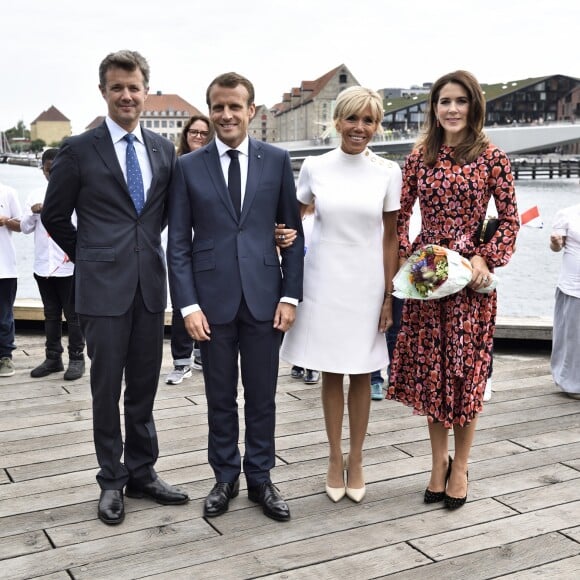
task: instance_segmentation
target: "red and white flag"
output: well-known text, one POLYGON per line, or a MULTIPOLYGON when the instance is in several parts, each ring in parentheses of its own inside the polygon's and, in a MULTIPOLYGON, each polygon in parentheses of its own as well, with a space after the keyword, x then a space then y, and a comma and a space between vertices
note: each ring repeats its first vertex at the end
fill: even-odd
POLYGON ((537 205, 532 207, 521 213, 520 218, 522 225, 527 225, 532 227, 543 228, 543 223, 540 217, 539 209, 537 205))

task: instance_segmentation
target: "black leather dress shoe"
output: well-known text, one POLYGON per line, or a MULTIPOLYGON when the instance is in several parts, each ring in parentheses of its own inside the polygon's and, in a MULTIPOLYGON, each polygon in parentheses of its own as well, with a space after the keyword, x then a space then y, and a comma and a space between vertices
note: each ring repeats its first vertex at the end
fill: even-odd
POLYGON ((98 507, 98 516, 100 520, 109 525, 113 525, 120 524, 124 519, 124 511, 123 490, 110 490, 106 489, 101 491, 98 507))
POLYGON ((264 515, 278 521, 286 521, 290 520, 290 511, 288 506, 275 487, 271 482, 264 482, 258 486, 248 488, 248 496, 251 501, 258 503, 262 506, 264 515))
POLYGON ((219 482, 214 485, 204 502, 203 513, 204 517, 215 517, 227 512, 229 505, 229 500, 236 497, 239 493, 239 479, 232 483, 219 482))
POLYGON ((177 505, 186 503, 190 500, 187 493, 176 487, 170 485, 158 477, 154 480, 146 484, 142 484, 135 482, 129 482, 126 487, 125 496, 133 498, 141 498, 146 497, 155 501, 163 505, 177 505))

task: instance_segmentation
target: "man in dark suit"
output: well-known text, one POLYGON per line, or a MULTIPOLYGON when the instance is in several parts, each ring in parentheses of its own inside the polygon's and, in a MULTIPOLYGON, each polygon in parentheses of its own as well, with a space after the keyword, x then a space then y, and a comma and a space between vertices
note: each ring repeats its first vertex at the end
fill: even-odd
POLYGON ((250 500, 260 503, 266 516, 282 521, 290 519, 290 510, 270 480, 270 471, 274 465, 275 398, 281 337, 294 321, 296 304, 302 297, 304 242, 290 159, 286 151, 248 137, 248 126, 255 113, 254 89, 250 81, 235 73, 226 73, 213 80, 205 95, 216 134, 214 142, 193 153, 180 157, 170 191, 169 214, 168 258, 173 304, 180 308, 189 334, 200 342, 208 410, 209 435, 208 456, 217 481, 204 503, 204 516, 217 516, 228 510, 229 500, 238 495, 241 458, 238 446, 239 426, 237 405, 238 355, 241 359, 241 376, 244 389, 245 447, 243 466, 250 500), (278 257, 272 233, 274 223, 283 223, 299 232, 295 243, 278 257))
POLYGON ((139 118, 148 94, 149 70, 147 62, 139 53, 125 50, 109 54, 99 67, 100 90, 108 106, 108 114, 102 126, 66 140, 53 164, 41 218, 48 232, 75 263, 75 305, 85 337, 91 364, 94 440, 100 470, 97 477, 101 492, 98 508, 99 519, 108 524, 119 524, 124 518, 123 487, 128 497, 147 497, 163 504, 179 504, 188 501, 187 494, 161 480, 153 469, 159 453, 152 411, 161 367, 165 309, 167 305, 165 264, 160 235, 165 224, 168 186, 174 172, 176 156, 174 146, 167 140, 139 126, 139 118), (125 443, 121 431, 119 407, 123 376, 124 380, 125 443), (71 215, 76 209, 77 229, 71 224, 71 215))

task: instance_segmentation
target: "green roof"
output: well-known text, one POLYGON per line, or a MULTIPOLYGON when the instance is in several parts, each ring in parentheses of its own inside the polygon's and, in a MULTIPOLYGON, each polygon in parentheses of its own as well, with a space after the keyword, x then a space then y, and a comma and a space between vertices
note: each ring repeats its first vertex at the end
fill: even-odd
MULTIPOLYGON (((481 87, 488 102, 508 94, 536 84, 558 75, 550 75, 493 84, 481 84, 481 87)), ((419 94, 412 97, 387 98, 383 100, 385 114, 387 114, 400 110, 409 108, 427 101, 429 96, 428 94, 419 94)))

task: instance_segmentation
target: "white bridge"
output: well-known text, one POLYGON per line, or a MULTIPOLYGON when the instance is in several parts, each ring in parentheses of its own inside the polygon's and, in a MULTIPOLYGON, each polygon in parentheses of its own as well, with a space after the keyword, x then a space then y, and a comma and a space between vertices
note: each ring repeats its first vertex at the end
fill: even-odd
MULTIPOLYGON (((484 129, 491 141, 510 155, 530 153, 580 141, 580 124, 568 123, 551 123, 543 125, 488 127, 484 129)), ((288 150, 292 159, 299 161, 309 156, 322 154, 338 146, 340 142, 340 137, 333 137, 323 144, 317 144, 311 141, 297 141, 273 143, 275 145, 288 150)), ((407 138, 385 137, 378 137, 370 143, 371 149, 377 153, 387 153, 405 155, 410 152, 416 139, 416 135, 407 138)))

